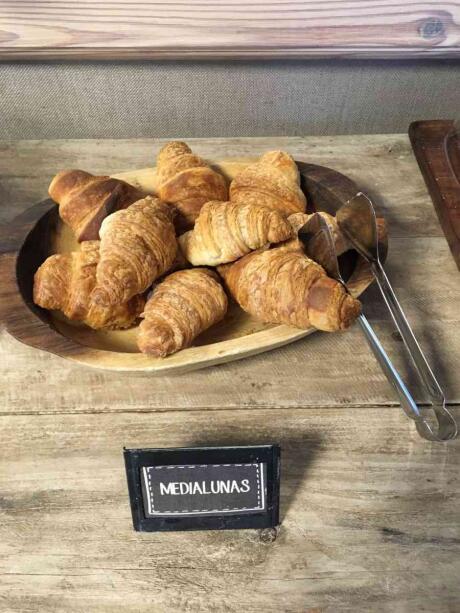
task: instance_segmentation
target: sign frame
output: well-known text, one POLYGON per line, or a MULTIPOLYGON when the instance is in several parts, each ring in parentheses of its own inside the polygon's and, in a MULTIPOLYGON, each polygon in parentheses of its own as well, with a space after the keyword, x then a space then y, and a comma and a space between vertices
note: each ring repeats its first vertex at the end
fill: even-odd
POLYGON ((146 532, 163 531, 240 529, 260 529, 274 527, 279 523, 280 445, 274 445, 165 448, 124 449, 124 455, 133 526, 136 531, 146 532), (265 467, 265 508, 259 512, 231 514, 217 511, 211 514, 146 516, 144 508, 144 494, 142 484, 142 472, 145 467, 180 465, 213 465, 242 464, 247 463, 263 463, 265 467))

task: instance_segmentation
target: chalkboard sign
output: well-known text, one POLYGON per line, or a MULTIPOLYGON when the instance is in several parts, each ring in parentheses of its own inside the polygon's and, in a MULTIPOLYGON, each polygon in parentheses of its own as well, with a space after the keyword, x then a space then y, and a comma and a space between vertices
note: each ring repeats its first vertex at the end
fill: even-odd
POLYGON ((124 453, 134 528, 139 531, 187 530, 273 527, 279 523, 279 446, 275 445, 258 446, 155 449, 125 449, 124 453))

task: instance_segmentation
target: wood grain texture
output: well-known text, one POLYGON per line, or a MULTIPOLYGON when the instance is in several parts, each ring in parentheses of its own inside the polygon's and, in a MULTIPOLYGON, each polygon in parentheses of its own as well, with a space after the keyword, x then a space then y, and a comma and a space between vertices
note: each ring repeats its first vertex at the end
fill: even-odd
POLYGON ((460 271, 460 134, 452 121, 438 120, 420 121, 412 123, 409 129, 409 135, 422 173, 453 256, 460 271))
POLYGON ((249 4, 236 0, 228 0, 224 3, 208 0, 186 3, 157 0, 138 0, 128 3, 111 0, 94 2, 87 0, 77 3, 66 0, 3 0, 0 6, 0 59, 57 59, 61 58, 92 59, 179 58, 335 57, 371 57, 375 58, 428 56, 458 57, 460 49, 460 2, 407 0, 403 3, 396 3, 392 0, 339 0, 324 3, 319 0, 267 3, 262 0, 254 0, 249 4))
MULTIPOLYGON (((398 612, 453 613, 460 609, 459 565, 460 441, 437 445, 421 440, 394 400, 358 329, 343 335, 318 334, 275 352, 180 377, 125 376, 87 369, 30 348, 0 332, 1 397, 0 496, 0 609, 13 612, 94 613, 240 613, 398 612), (121 447, 280 442, 282 447, 281 526, 277 537, 252 531, 192 533, 143 534, 132 531, 121 447)), ((387 269, 416 332, 441 377, 450 402, 460 399, 459 361, 459 276, 405 135, 359 137, 198 140, 191 143, 200 155, 213 158, 256 155, 267 149, 282 148, 303 159, 342 170, 370 192, 389 221, 391 242, 387 269)), ((150 165, 161 142, 143 141, 68 141, 0 143, 0 219, 9 220, 46 195, 48 180, 61 167, 84 167, 100 173, 150 165)), ((407 375, 407 365, 401 359, 400 342, 374 288, 365 295, 366 310, 396 365, 407 375)), ((452 408, 460 419, 460 406, 452 408)))
MULTIPOLYGON (((0 360, 2 364, 2 388, 8 399, 0 408, 3 413, 81 412, 100 411, 188 410, 201 408, 349 406, 392 405, 396 398, 372 357, 359 330, 354 328, 345 334, 336 335, 318 334, 266 356, 260 356, 180 377, 164 377, 156 380, 146 375, 127 376, 91 371, 22 345, 4 333, 0 333, 0 360)), ((405 310, 446 391, 449 402, 460 402, 460 382, 457 376, 460 344, 458 303, 460 290, 458 274, 406 136, 402 135, 369 136, 223 139, 191 140, 191 145, 200 155, 215 159, 226 157, 250 157, 275 148, 286 149, 297 158, 333 167, 350 176, 373 197, 378 208, 389 222, 390 254, 386 267, 405 310)), ((142 168, 151 162, 163 142, 150 140, 118 141, 24 141, 16 143, 0 142, 0 217, 8 220, 45 196, 49 179, 62 167, 83 167, 98 173, 126 170, 132 163, 142 168)), ((376 290, 372 289, 364 295, 365 311, 375 327, 392 359, 412 385, 415 380, 401 350, 401 343, 376 290)), ((413 391, 418 400, 424 400, 414 386, 413 391)))
MULTIPOLYGON (((270 149, 288 150, 296 159, 333 168, 357 182, 372 198, 382 216, 389 220, 391 237, 443 236, 407 137, 403 135, 382 135, 276 137, 185 139, 200 156, 214 159, 255 157, 270 149), (404 206, 404 216, 398 213, 404 206)), ((9 221, 29 207, 32 202, 38 202, 46 198, 50 179, 64 166, 70 168, 81 167, 97 174, 120 173, 131 168, 143 168, 153 165, 155 158, 166 139, 80 139, 76 140, 42 140, 0 141, 0 223, 9 221)), ((180 134, 170 136, 180 138, 180 134)))
POLYGON ((452 613, 460 608, 459 559, 460 441, 439 445, 422 442, 396 408, 370 408, 366 409, 281 410, 201 411, 187 413, 145 414, 38 416, 1 416, 3 442, 0 451, 0 476, 2 484, 0 539, 0 607, 5 611, 197 613, 221 611, 257 613, 261 611, 298 613, 347 611, 452 613), (275 540, 255 531, 242 531, 154 534, 136 533, 132 530, 122 456, 122 446, 175 446, 209 443, 236 444, 281 442, 281 527, 275 540))

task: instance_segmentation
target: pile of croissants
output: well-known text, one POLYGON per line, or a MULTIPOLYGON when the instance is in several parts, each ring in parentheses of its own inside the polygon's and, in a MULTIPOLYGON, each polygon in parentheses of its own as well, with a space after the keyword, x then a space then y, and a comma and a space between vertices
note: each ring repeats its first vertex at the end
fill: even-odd
MULTIPOLYGON (((329 277, 321 266, 307 256, 297 235, 297 229, 314 220, 315 215, 306 215, 306 198, 300 187, 299 171, 292 157, 283 151, 268 152, 248 166, 227 185, 226 179, 182 142, 173 141, 165 145, 157 155, 157 196, 145 196, 136 188, 121 180, 104 176, 95 176, 80 170, 63 170, 53 179, 49 188, 50 197, 58 203, 61 220, 72 228, 81 247, 77 252, 51 255, 37 270, 34 279, 34 302, 43 308, 61 311, 68 319, 82 322, 94 329, 119 329, 132 327, 140 317, 137 340, 139 350, 150 355, 164 357, 191 345, 199 334, 225 317, 229 295, 244 310, 264 322, 333 331, 347 328, 360 313, 360 303, 346 292, 342 285, 329 277)), ((333 217, 322 212, 335 237, 338 253, 349 248, 333 217)))

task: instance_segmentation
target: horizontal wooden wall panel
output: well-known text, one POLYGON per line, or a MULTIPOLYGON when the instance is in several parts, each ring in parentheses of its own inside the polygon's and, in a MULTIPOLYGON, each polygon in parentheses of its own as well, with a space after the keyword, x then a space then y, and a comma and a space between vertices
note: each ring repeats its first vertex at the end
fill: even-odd
POLYGON ((445 1, 439 0, 310 0, 297 1, 229 0, 223 2, 208 0, 191 1, 155 0, 78 0, 0 0, 0 59, 58 59, 63 58, 92 59, 187 58, 323 57, 402 58, 426 56, 443 57, 460 57, 460 0, 445 1))

